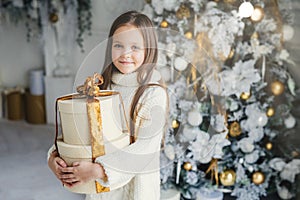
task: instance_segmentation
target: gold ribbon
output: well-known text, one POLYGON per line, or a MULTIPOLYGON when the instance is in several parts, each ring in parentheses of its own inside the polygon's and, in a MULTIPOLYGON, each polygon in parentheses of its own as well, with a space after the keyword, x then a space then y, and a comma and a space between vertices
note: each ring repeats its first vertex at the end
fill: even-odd
POLYGON ((206 172, 206 174, 210 172, 211 172, 211 177, 212 181, 214 177, 215 178, 217 186, 218 185, 219 185, 218 170, 218 162, 217 164, 218 160, 214 158, 213 158, 210 163, 210 165, 206 172))
MULTIPOLYGON (((86 104, 87 108, 88 122, 91 139, 92 157, 92 161, 94 162, 96 158, 105 154, 105 148, 104 146, 103 131, 101 113, 100 101, 94 97, 109 96, 118 94, 121 102, 123 110, 123 114, 125 118, 128 131, 130 132, 128 122, 126 118, 124 106, 122 98, 119 92, 113 91, 101 91, 99 87, 103 82, 103 77, 99 74, 95 73, 92 77, 88 77, 83 85, 77 87, 78 94, 74 94, 60 97, 56 99, 56 103, 55 107, 56 111, 56 130, 55 145, 59 156, 57 144, 58 130, 58 117, 57 113, 58 107, 58 101, 61 100, 77 99, 82 98, 87 98, 87 102, 86 104)), ((110 188, 102 186, 99 182, 95 181, 96 192, 98 193, 110 191, 110 188)))

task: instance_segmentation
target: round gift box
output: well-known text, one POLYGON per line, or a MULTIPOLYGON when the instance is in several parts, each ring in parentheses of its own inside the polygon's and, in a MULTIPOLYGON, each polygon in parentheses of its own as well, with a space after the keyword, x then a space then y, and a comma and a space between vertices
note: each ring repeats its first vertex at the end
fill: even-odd
MULTIPOLYGON (((87 106, 86 104, 87 102, 86 98, 80 98, 82 99, 58 100, 58 109, 60 114, 62 129, 63 138, 64 142, 69 144, 84 145, 91 145, 89 127, 88 123, 87 106)), ((123 112, 119 97, 116 93, 108 96, 98 97, 97 98, 100 102, 100 109, 102 124, 101 122, 103 133, 104 141, 108 141, 113 140, 119 137, 123 134, 122 127, 122 120, 124 121, 122 117, 123 112)))
MULTIPOLYGON (((71 145, 64 142, 60 139, 57 142, 58 151, 60 155, 61 158, 66 162, 68 166, 72 166, 72 163, 78 161, 87 161, 92 162, 92 153, 91 146, 87 145, 71 145)), ((112 153, 129 145, 129 138, 127 134, 123 134, 118 138, 114 140, 108 142, 104 144, 106 154, 112 153)), ((86 183, 78 185, 71 188, 64 186, 67 189, 72 192, 86 194, 91 194, 96 193, 95 181, 90 181, 86 183)))

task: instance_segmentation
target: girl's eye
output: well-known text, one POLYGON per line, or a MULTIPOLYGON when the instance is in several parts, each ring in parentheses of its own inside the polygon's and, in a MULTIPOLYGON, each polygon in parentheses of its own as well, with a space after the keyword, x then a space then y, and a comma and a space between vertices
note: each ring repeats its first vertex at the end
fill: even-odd
POLYGON ((118 48, 122 48, 122 45, 118 44, 114 44, 114 46, 112 47, 118 48))
POLYGON ((132 45, 132 50, 136 50, 135 51, 142 49, 138 46, 134 45, 133 47, 132 45))

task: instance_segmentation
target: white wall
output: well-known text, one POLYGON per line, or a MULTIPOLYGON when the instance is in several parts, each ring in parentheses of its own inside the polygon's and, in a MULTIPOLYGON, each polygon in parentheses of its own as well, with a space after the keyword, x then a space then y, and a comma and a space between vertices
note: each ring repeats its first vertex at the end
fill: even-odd
POLYGON ((39 40, 33 39, 30 43, 27 42, 25 25, 20 23, 18 26, 2 23, 0 26, 0 84, 9 87, 13 87, 19 85, 23 86, 28 84, 28 70, 35 68, 42 68, 44 64, 43 63, 43 54, 40 47, 41 47, 39 40))
MULTIPOLYGON (((17 27, 13 24, 5 24, 3 21, 0 25, 0 86, 11 87, 18 85, 25 87, 28 87, 29 83, 28 76, 28 71, 31 69, 40 68, 44 68, 43 43, 41 39, 35 39, 28 43, 26 40, 26 30, 25 25, 21 22, 17 27)), ((115 0, 92 0, 92 9, 93 19, 92 36, 86 36, 84 41, 85 53, 81 53, 79 48, 76 44, 74 49, 70 49, 73 54, 73 63, 70 63, 71 71, 75 75, 80 65, 88 53, 96 46, 106 38, 112 21, 119 15, 125 11, 133 9, 141 10, 145 0, 121 0, 123 1, 115 0)))

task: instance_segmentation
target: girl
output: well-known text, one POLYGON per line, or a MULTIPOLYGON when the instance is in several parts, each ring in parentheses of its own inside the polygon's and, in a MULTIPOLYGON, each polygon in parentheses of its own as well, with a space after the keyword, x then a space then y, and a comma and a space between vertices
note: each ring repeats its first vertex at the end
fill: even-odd
POLYGON ((104 82, 101 89, 111 89, 119 91, 123 97, 127 119, 130 119, 130 125, 134 143, 119 151, 96 158, 95 163, 85 162, 74 162, 71 167, 67 167, 66 163, 59 157, 52 147, 49 151, 48 165, 53 172, 62 183, 71 187, 75 185, 84 183, 91 180, 96 180, 102 185, 110 188, 109 192, 94 194, 87 194, 85 199, 140 200, 146 199, 156 200, 160 199, 159 155, 166 117, 165 119, 168 101, 166 92, 164 88, 156 85, 161 82, 161 75, 155 70, 157 59, 157 37, 151 21, 148 17, 135 11, 129 11, 119 16, 112 24, 109 34, 104 65, 105 69, 103 72, 104 82))

